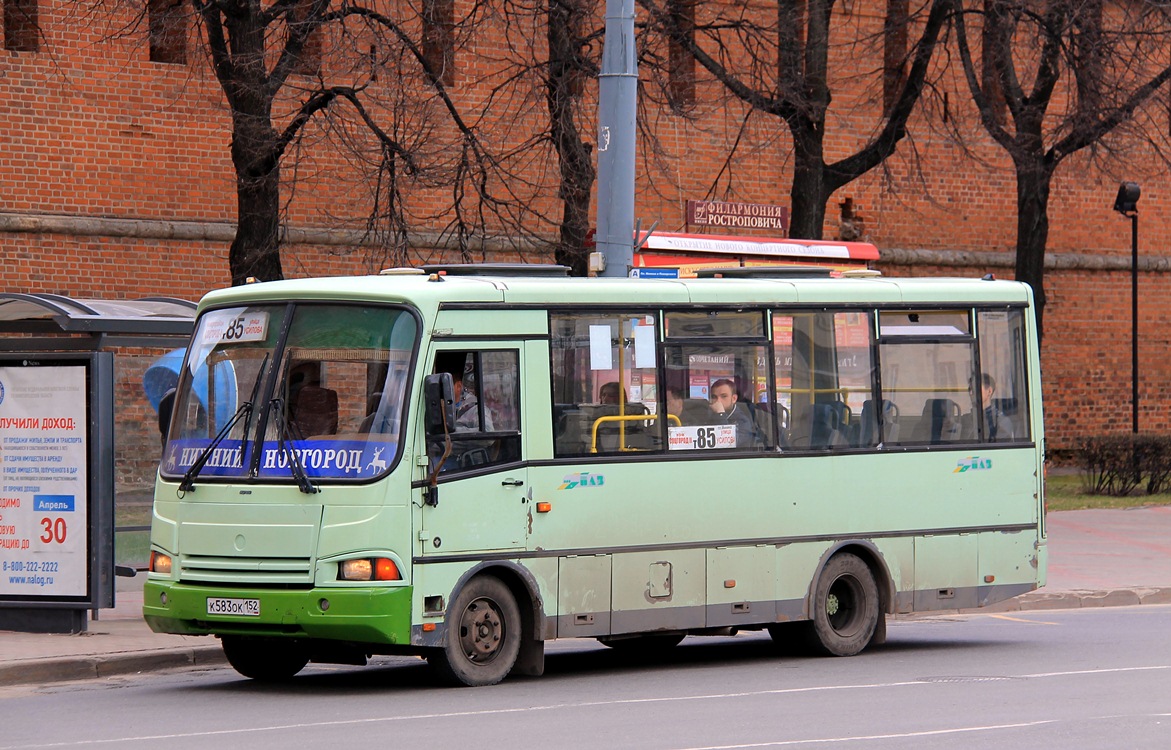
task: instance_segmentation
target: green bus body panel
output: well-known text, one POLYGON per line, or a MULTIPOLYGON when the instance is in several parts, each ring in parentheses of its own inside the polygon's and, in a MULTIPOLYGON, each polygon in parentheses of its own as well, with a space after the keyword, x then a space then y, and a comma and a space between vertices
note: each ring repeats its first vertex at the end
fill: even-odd
POLYGON ((175 576, 149 575, 143 612, 154 631, 332 639, 381 645, 438 645, 420 636, 420 626, 434 624, 442 634, 447 605, 470 574, 485 570, 532 585, 544 623, 537 639, 765 624, 807 618, 809 589, 829 555, 844 544, 872 563, 889 612, 979 606, 1044 585, 1046 560, 1041 473, 1044 447, 1037 351, 1029 346, 1030 431, 1037 445, 891 449, 873 452, 719 457, 691 454, 553 460, 548 310, 555 309, 762 306, 1031 306, 1031 291, 1015 282, 925 279, 753 279, 669 280, 449 277, 441 281, 418 275, 282 281, 224 289, 205 296, 199 309, 269 301, 339 301, 410 305, 424 320, 400 462, 391 474, 365 485, 323 483, 319 495, 303 495, 295 487, 206 481, 180 500, 174 483, 158 482, 151 545, 174 556, 175 576), (427 481, 420 388, 436 348, 520 351, 522 462, 439 482, 438 506, 424 505, 422 485, 427 481), (397 587, 336 582, 337 560, 368 551, 393 557, 405 579, 397 587), (178 583, 179 572, 188 561, 212 566, 232 558, 258 568, 237 581, 178 583), (261 617, 208 617, 207 597, 260 599, 261 617), (262 571, 263 564, 282 556, 312 565, 296 588, 272 585, 291 571, 262 571))
POLYGON ((666 481, 648 488, 647 474, 655 470, 652 463, 600 463, 530 468, 534 502, 551 502, 551 512, 535 515, 529 547, 568 550, 692 542, 697 544, 808 537, 865 537, 875 534, 915 535, 917 529, 942 530, 1014 525, 1036 526, 1038 519, 1032 448, 988 450, 988 468, 977 471, 955 471, 973 454, 961 451, 812 456, 777 456, 661 464, 664 477, 680 476, 679 485, 666 481))
POLYGON ((250 557, 301 557, 315 550, 323 509, 318 505, 290 506, 282 505, 242 506, 234 504, 207 503, 187 505, 179 523, 178 550, 198 550, 198 554, 215 556, 246 555, 250 557))
POLYGON ((443 336, 458 333, 460 337, 473 336, 498 338, 508 336, 546 336, 548 329, 547 313, 542 310, 516 310, 503 314, 485 315, 482 310, 442 310, 435 316, 434 333, 435 341, 441 341, 443 336))
POLYGON ((406 645, 410 643, 412 587, 317 588, 306 590, 285 590, 266 588, 230 588, 184 584, 148 579, 144 587, 144 617, 153 631, 189 635, 217 634, 309 638, 389 645, 406 645), (226 597, 236 599, 259 599, 261 614, 257 617, 208 616, 206 600, 210 597, 226 597), (329 609, 323 612, 319 603, 323 598, 329 601, 329 609), (165 594, 166 605, 161 603, 165 594))

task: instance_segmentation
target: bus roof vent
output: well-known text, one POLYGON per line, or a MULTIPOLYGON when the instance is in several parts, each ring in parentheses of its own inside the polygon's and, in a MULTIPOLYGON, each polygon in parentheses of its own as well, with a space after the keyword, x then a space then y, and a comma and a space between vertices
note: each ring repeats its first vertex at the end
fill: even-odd
POLYGON ((451 276, 529 277, 569 277, 571 269, 567 266, 552 264, 493 263, 484 263, 480 264, 429 264, 421 267, 424 273, 451 276))
POLYGON ((842 278, 878 278, 882 276, 881 271, 874 269, 850 269, 842 272, 841 275, 842 278))
POLYGON ((404 267, 392 267, 390 268, 385 268, 380 270, 379 275, 424 275, 424 270, 418 268, 404 267))
POLYGON ((698 278, 728 278, 773 279, 824 278, 829 278, 833 269, 813 266, 749 266, 747 267, 712 268, 697 269, 696 273, 698 278))

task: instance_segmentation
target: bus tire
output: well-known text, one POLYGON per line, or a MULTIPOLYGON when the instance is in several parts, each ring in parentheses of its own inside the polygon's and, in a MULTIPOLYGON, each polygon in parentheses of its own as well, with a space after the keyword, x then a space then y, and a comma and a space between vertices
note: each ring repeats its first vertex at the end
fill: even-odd
POLYGON ((813 622, 807 620, 768 624, 767 629, 777 653, 787 656, 805 656, 822 652, 813 628, 813 622))
POLYGON ((871 571, 864 561, 852 554, 842 552, 830 559, 818 579, 813 598, 812 629, 818 649, 832 656, 851 656, 860 652, 869 645, 874 635, 880 614, 877 585, 871 571))
POLYGON ((308 652, 299 644, 293 641, 274 639, 249 638, 224 635, 221 639, 224 652, 229 664, 241 675, 261 682, 278 682, 290 679, 302 670, 309 661, 308 652))
POLYGON ((498 683, 509 674, 517 660, 521 639, 521 618, 515 597, 503 582, 492 576, 480 576, 469 581, 456 597, 450 607, 443 647, 427 658, 444 681, 454 685, 471 686, 484 686, 498 683))

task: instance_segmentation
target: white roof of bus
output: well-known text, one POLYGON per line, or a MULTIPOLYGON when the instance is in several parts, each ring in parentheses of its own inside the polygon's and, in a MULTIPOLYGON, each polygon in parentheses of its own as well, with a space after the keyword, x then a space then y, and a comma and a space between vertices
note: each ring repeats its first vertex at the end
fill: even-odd
POLYGON ((431 281, 427 275, 379 275, 371 276, 313 278, 260 283, 212 291, 201 301, 200 307, 268 301, 303 300, 349 300, 410 302, 421 308, 433 308, 443 302, 534 304, 616 304, 639 305, 692 304, 714 305, 887 303, 934 304, 989 302, 1020 303, 1031 301, 1028 286, 1018 282, 975 279, 874 277, 868 278, 732 279, 653 279, 475 276, 446 276, 442 282, 431 281))

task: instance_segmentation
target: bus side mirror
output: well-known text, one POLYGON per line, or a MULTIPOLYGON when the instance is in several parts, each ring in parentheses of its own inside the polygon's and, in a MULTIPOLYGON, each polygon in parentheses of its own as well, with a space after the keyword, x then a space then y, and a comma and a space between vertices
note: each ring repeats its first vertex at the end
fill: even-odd
POLYGON ((424 384, 425 412, 425 425, 426 433, 430 436, 442 436, 453 429, 455 422, 454 389, 453 376, 449 373, 437 373, 425 377, 424 384))

